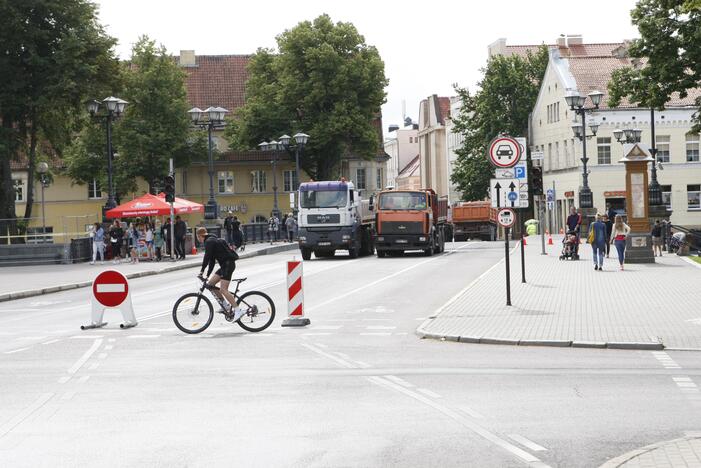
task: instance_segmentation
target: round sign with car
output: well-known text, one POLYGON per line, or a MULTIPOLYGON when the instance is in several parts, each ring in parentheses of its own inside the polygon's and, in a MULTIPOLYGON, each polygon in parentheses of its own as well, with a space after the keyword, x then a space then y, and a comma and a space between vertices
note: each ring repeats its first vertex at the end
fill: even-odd
POLYGON ((521 145, 514 139, 507 136, 497 136, 489 145, 488 155, 491 163, 498 168, 509 168, 514 166, 518 163, 522 153, 521 145))
POLYGON ((498 222, 502 227, 509 228, 513 226, 515 222, 516 217, 515 213, 512 209, 506 208, 499 211, 497 217, 498 222))

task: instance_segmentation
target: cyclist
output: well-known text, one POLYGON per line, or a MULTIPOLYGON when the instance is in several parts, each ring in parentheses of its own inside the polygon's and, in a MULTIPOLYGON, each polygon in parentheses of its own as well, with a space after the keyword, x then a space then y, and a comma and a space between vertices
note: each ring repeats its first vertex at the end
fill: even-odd
POLYGON ((235 307, 236 301, 234 297, 229 290, 229 284, 233 273, 235 269, 235 260, 239 257, 228 245, 225 239, 220 239, 214 235, 208 234, 206 227, 199 227, 196 232, 198 241, 205 244, 205 252, 201 270, 197 277, 202 279, 209 278, 207 281, 207 288, 220 298, 224 298, 228 303, 229 307, 224 312, 225 316, 232 321, 238 321, 245 312, 242 308, 235 307), (210 275, 214 267, 216 261, 220 267, 210 278, 210 275), (209 268, 205 278, 204 274, 205 268, 209 268), (217 283, 220 283, 220 287, 216 288, 217 283))

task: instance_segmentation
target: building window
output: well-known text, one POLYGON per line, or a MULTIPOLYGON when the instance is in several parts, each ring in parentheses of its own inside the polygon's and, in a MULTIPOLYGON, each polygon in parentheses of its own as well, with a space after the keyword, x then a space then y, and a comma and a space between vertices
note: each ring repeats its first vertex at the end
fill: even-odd
POLYGON ((356 171, 355 185, 356 189, 361 190, 367 189, 366 188, 366 169, 364 168, 357 168, 356 171))
POLYGON ((662 162, 667 163, 670 161, 670 135, 656 135, 656 145, 657 153, 656 157, 658 162, 662 162))
POLYGON ((699 134, 686 134, 686 162, 699 162, 699 134))
POLYGON ((285 192, 290 192, 294 191, 298 183, 296 176, 296 171, 294 170, 283 171, 283 188, 285 192))
POLYGON ((266 192, 266 175, 265 171, 259 170, 251 171, 251 193, 262 193, 266 192))
POLYGON ((611 164, 611 137, 597 137, 597 148, 598 164, 611 164))
POLYGON ((689 209, 701 209, 701 185, 687 185, 687 201, 689 209))
POLYGON ((89 183, 88 184, 88 198, 91 199, 97 199, 102 198, 102 195, 99 183, 96 179, 94 179, 89 183))
POLYGON ((662 196, 662 200, 667 209, 671 210, 671 196, 672 186, 670 185, 661 185, 660 188, 661 188, 662 196))
POLYGON ((218 171, 218 193, 234 193, 234 176, 233 171, 218 171))
POLYGON ((15 192, 15 202, 24 202, 25 200, 25 194, 24 179, 13 179, 13 184, 15 192))
POLYGON ((379 191, 380 190, 382 189, 384 185, 383 180, 384 180, 383 173, 383 168, 379 167, 377 168, 376 187, 379 191))

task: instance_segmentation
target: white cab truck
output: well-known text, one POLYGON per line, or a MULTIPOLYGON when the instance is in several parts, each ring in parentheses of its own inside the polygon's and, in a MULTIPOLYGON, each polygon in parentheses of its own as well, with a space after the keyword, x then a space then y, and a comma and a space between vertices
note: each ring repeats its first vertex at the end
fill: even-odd
POLYGON ((298 240, 303 260, 310 260, 312 253, 318 258, 334 256, 336 250, 347 250, 352 259, 362 255, 372 255, 374 251, 373 241, 374 217, 369 210, 368 200, 361 200, 360 193, 354 189, 353 182, 334 181, 309 182, 300 184, 298 196, 298 240))

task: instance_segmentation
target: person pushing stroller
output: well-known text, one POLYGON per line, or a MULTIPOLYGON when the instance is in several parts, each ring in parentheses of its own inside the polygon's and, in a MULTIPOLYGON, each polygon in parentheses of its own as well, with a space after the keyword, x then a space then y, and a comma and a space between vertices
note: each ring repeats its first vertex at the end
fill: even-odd
POLYGON ((564 237, 562 242, 563 246, 561 254, 559 258, 560 260, 567 259, 578 260, 579 258, 577 250, 579 243, 578 237, 576 231, 568 230, 564 237))

